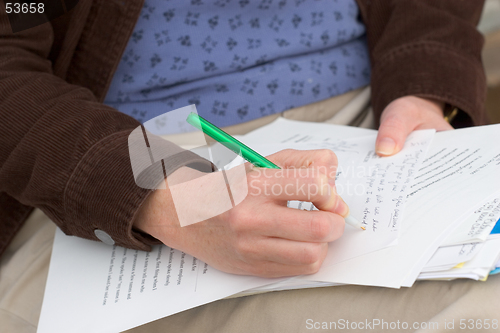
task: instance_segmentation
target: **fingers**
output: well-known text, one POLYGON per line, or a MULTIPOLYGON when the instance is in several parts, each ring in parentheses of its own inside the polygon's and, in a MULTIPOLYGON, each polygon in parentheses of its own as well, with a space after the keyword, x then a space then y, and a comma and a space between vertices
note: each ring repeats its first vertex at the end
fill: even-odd
POLYGON ((322 211, 305 211, 284 207, 277 206, 275 209, 275 215, 271 216, 258 216, 261 214, 256 214, 255 219, 262 222, 255 223, 254 227, 259 229, 262 235, 272 237, 303 242, 331 242, 341 237, 344 231, 345 224, 344 220, 340 215, 322 211))
POLYGON ((389 156, 398 152, 403 148, 406 138, 412 131, 420 129, 428 129, 433 128, 439 131, 452 129, 451 125, 446 122, 443 117, 443 111, 444 103, 428 99, 421 98, 414 96, 406 96, 395 100, 388 105, 383 112, 381 118, 381 123, 376 142, 376 153, 381 156, 389 156))
POLYGON ((315 168, 309 168, 305 169, 260 169, 248 175, 249 179, 249 195, 257 197, 262 196, 280 201, 296 200, 313 202, 318 209, 335 213, 343 216, 347 216, 349 210, 346 204, 337 194, 335 190, 335 182, 334 178, 329 178, 315 168))
POLYGON ((376 153, 380 156, 389 156, 399 152, 402 148, 407 137, 415 128, 419 123, 417 113, 406 110, 402 111, 397 109, 398 108, 389 106, 384 112, 384 116, 381 121, 376 142, 376 153))
POLYGON ((260 241, 247 248, 241 246, 238 250, 244 264, 240 269, 254 275, 271 278, 272 277, 294 276, 299 275, 317 273, 327 254, 328 248, 328 243, 315 243, 293 242, 280 239, 267 238, 260 241))
POLYGON ((287 149, 268 156, 269 159, 279 165, 280 167, 285 169, 290 168, 309 168, 313 167, 319 169, 329 177, 335 177, 338 162, 337 157, 333 151, 327 149, 313 150, 299 150, 287 149))

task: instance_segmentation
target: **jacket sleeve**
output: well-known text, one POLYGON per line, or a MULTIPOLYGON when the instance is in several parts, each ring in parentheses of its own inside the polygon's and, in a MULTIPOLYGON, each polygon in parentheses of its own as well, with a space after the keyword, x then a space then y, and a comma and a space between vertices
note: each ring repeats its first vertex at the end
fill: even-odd
POLYGON ((483 37, 476 29, 482 10, 484 1, 422 0, 357 0, 366 27, 372 67, 372 103, 377 121, 386 106, 392 101, 402 96, 413 95, 440 100, 458 108, 462 113, 456 118, 462 126, 486 124, 484 105, 486 94, 486 81, 481 56, 483 37))
MULTIPOLYGON (((12 198, 23 205, 40 208, 67 234, 97 240, 93 230, 99 229, 109 234, 118 245, 147 251, 156 240, 133 230, 132 223, 137 210, 152 191, 136 186, 129 156, 128 135, 141 124, 132 118, 98 102, 93 94, 86 88, 69 84, 52 73, 51 61, 47 60, 54 36, 50 23, 13 34, 3 8, 0 13, 0 134, 2 143, 0 149, 0 194, 12 198)), ((168 141, 159 143, 171 157, 165 165, 167 175, 181 166, 196 163, 207 164, 207 161, 188 151, 183 150, 168 141)))

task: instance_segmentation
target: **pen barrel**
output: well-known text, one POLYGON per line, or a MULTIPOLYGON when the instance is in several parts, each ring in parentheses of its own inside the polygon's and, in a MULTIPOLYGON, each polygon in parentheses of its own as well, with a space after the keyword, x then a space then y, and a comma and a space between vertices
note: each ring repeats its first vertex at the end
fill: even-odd
POLYGON ((212 138, 237 154, 240 155, 246 160, 258 167, 266 168, 279 169, 279 167, 233 137, 225 132, 202 117, 191 112, 187 119, 187 122, 200 130, 212 138))

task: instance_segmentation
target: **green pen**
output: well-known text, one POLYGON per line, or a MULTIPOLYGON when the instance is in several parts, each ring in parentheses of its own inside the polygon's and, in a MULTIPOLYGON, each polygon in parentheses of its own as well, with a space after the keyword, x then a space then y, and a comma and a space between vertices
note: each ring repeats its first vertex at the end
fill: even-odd
POLYGON ((212 138, 237 154, 241 154, 242 157, 249 162, 258 167, 274 169, 279 169, 281 168, 241 142, 225 132, 202 117, 194 113, 190 113, 187 119, 187 122, 212 138))
MULTIPOLYGON (((276 169, 281 169, 281 168, 244 144, 219 128, 202 117, 194 113, 190 113, 187 119, 187 122, 237 154, 241 154, 242 157, 249 162, 258 167, 276 169)), ((344 218, 346 223, 356 228, 366 230, 366 228, 358 221, 350 215, 344 218)))

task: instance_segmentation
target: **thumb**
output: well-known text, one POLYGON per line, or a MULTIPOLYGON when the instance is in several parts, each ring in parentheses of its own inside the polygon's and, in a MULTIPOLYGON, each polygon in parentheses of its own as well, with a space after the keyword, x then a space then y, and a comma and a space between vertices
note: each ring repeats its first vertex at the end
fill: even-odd
POLYGON ((415 128, 419 121, 418 116, 411 112, 406 112, 400 109, 392 108, 389 106, 383 113, 381 120, 381 124, 379 128, 375 146, 376 153, 380 156, 389 156, 395 154, 401 150, 405 142, 407 137, 415 128))

